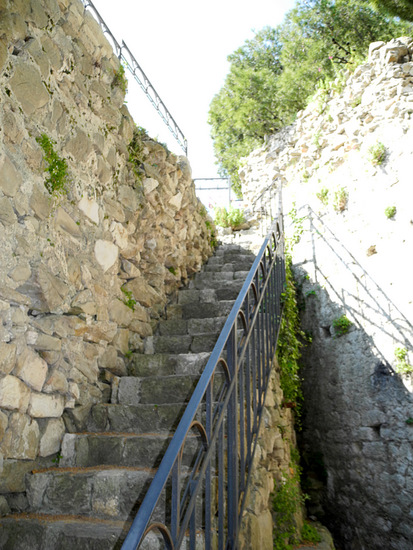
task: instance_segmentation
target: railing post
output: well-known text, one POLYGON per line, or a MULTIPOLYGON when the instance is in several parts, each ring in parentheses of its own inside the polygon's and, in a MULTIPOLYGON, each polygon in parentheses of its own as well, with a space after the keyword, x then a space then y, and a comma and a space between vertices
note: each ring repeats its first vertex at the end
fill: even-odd
POLYGON ((237 343, 237 320, 236 318, 228 342, 227 353, 228 365, 231 377, 231 381, 234 381, 234 388, 228 406, 228 414, 227 418, 228 428, 228 501, 227 500, 228 538, 229 548, 234 549, 238 530, 238 485, 239 481, 238 476, 238 386, 237 343))

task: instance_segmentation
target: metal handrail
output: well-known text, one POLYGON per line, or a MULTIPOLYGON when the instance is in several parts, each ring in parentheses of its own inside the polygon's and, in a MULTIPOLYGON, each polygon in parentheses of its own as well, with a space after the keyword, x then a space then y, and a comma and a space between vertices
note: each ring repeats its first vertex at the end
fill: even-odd
POLYGON ((162 100, 139 64, 123 40, 121 45, 120 45, 96 8, 91 0, 81 0, 85 8, 90 8, 94 15, 103 32, 110 40, 117 56, 125 65, 142 89, 147 97, 154 107, 172 134, 187 156, 188 152, 188 147, 187 140, 162 100))
POLYGON ((122 546, 122 550, 136 550, 150 531, 159 530, 167 549, 179 549, 185 537, 189 535, 189 547, 194 550, 197 530, 203 532, 205 549, 236 549, 240 524, 246 498, 272 364, 275 353, 282 314, 282 294, 285 281, 284 238, 281 201, 278 215, 257 256, 231 311, 158 469, 122 546), (185 444, 192 429, 197 431, 199 446, 189 465, 184 457, 185 444), (150 521, 165 492, 169 493, 167 522, 150 521))
POLYGON ((257 213, 260 223, 262 234, 265 235, 269 228, 274 218, 274 214, 277 208, 276 204, 277 200, 276 200, 281 194, 281 185, 276 186, 276 182, 271 182, 251 203, 251 209, 257 213), (258 208, 257 205, 258 201, 260 203, 258 208))

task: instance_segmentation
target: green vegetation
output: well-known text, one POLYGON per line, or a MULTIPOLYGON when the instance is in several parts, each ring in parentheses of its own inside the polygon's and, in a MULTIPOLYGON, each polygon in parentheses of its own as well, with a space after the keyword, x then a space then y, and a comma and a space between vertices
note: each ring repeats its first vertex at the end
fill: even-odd
POLYGON ((280 382, 284 397, 284 401, 295 404, 296 411, 299 415, 302 398, 302 393, 299 375, 299 360, 301 356, 300 348, 302 347, 301 339, 306 338, 300 327, 300 322, 296 298, 296 291, 292 273, 292 260, 290 254, 287 254, 285 259, 286 263, 286 281, 282 298, 284 307, 277 349, 277 358, 280 369, 280 382))
POLYGON ((348 333, 352 324, 352 322, 345 316, 347 315, 342 315, 342 316, 334 320, 333 321, 332 325, 334 329, 334 334, 338 337, 348 333))
POLYGON ((390 206, 385 209, 385 214, 388 219, 392 219, 395 215, 397 211, 396 206, 390 206))
POLYGON ((133 297, 133 296, 132 292, 126 289, 125 287, 121 287, 122 292, 125 296, 123 300, 121 300, 123 303, 133 311, 134 311, 136 303, 136 301, 133 297))
POLYGON ((218 242, 216 236, 213 225, 209 220, 205 220, 205 224, 208 235, 208 241, 212 249, 214 249, 218 246, 218 242))
POLYGON ((326 206, 328 203, 328 198, 329 190, 325 187, 320 190, 320 191, 316 193, 317 198, 322 202, 322 204, 326 206))
POLYGON ((45 187, 51 195, 63 195, 67 193, 68 175, 68 168, 67 161, 59 156, 54 149, 55 141, 43 133, 41 136, 36 138, 37 142, 43 150, 44 154, 44 159, 47 164, 45 170, 48 174, 45 181, 45 187))
POLYGON ((125 69, 122 63, 119 67, 118 71, 114 72, 114 77, 111 84, 111 88, 119 87, 125 94, 127 90, 128 82, 125 73, 125 69))
POLYGON ((400 374, 408 374, 413 373, 413 367, 408 361, 408 352, 407 348, 401 348, 399 347, 395 349, 394 354, 397 360, 395 367, 396 372, 400 374))
MULTIPOLYGON (((346 78, 343 73, 348 69, 352 70, 365 59, 371 42, 380 40, 387 41, 397 36, 411 36, 413 31, 411 24, 393 17, 395 13, 389 10, 383 12, 373 9, 368 0, 297 0, 295 8, 288 12, 282 24, 275 28, 265 27, 228 57, 230 68, 223 86, 210 103, 209 119, 217 162, 221 176, 231 178, 233 188, 238 195, 241 191, 238 172, 242 164, 241 159, 263 143, 265 135, 272 134, 293 121, 298 111, 306 107, 318 89, 318 111, 324 113, 327 98, 332 94, 341 92, 346 78)), ((412 0, 386 0, 391 5, 410 4, 412 0)), ((356 97, 354 107, 360 101, 356 97)))
POLYGON ((386 149, 383 143, 379 142, 376 143, 376 144, 369 147, 368 152, 368 159, 374 166, 379 165, 381 165, 384 161, 386 157, 386 149))
POLYGON ((340 188, 334 192, 333 205, 333 207, 336 212, 340 212, 344 211, 347 205, 348 201, 348 191, 344 188, 340 188))
POLYGON ((226 228, 231 226, 231 229, 236 229, 243 224, 245 220, 244 215, 242 210, 230 206, 228 210, 224 207, 216 207, 214 210, 214 217, 216 225, 226 228))
POLYGON ((146 131, 143 127, 136 126, 133 132, 133 136, 128 146, 128 150, 129 154, 128 160, 132 165, 132 169, 138 181, 141 182, 144 174, 143 163, 146 159, 144 152, 144 139, 149 137, 146 131))
POLYGON ((315 544, 319 542, 321 542, 321 537, 319 533, 315 527, 311 524, 309 522, 305 522, 302 529, 301 534, 301 541, 307 543, 315 544))
POLYGON ((407 21, 413 22, 413 0, 370 0, 371 5, 375 7, 379 11, 385 14, 389 15, 403 19, 407 21))

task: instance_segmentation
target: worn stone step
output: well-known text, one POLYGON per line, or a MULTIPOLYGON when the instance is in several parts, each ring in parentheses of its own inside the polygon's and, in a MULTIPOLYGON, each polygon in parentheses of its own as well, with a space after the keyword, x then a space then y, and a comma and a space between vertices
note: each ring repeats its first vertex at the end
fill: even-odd
POLYGON ((202 319, 218 317, 227 317, 233 307, 234 301, 226 299, 215 303, 190 303, 179 306, 181 309, 181 315, 183 319, 202 319))
POLYGON ((178 304, 184 305, 191 303, 204 303, 215 302, 218 300, 214 289, 196 289, 182 288, 178 294, 178 304))
MULTIPOLYGON (((123 521, 114 521, 80 517, 69 515, 52 516, 44 514, 16 514, 0 518, 0 549, 6 550, 119 550, 131 524, 123 521)), ((146 550, 157 547, 146 545, 146 550)))
POLYGON ((233 277, 229 278, 226 274, 229 272, 222 272, 225 273, 225 277, 222 278, 218 277, 216 273, 203 274, 205 277, 200 277, 190 282, 189 287, 191 289, 196 289, 200 290, 205 289, 212 289, 216 290, 236 285, 238 289, 238 293, 241 290, 242 286, 248 272, 239 272, 231 273, 233 277), (208 274, 211 277, 207 277, 208 274))
MULTIPOLYGON (((147 433, 143 434, 89 433, 82 433, 70 434, 66 433, 63 440, 61 453, 62 457, 59 463, 59 467, 89 467, 103 465, 148 468, 154 468, 158 466, 171 439, 171 435, 147 433)), ((198 450, 200 443, 199 439, 189 434, 187 438, 183 456, 183 465, 189 465, 194 453, 198 450)))
POLYGON ((203 333, 195 335, 183 335, 161 336, 153 336, 153 348, 154 352, 159 354, 166 353, 173 353, 180 354, 206 352, 212 350, 219 335, 219 330, 211 333, 203 333))
POLYGON ((141 404, 133 406, 120 404, 112 404, 104 403, 93 406, 91 410, 91 414, 88 419, 86 428, 88 431, 103 432, 144 433, 157 433, 170 434, 175 430, 182 415, 186 407, 186 403, 158 404, 141 404))
POLYGON ((194 354, 156 354, 152 355, 138 354, 133 354, 128 363, 128 375, 137 377, 154 376, 164 376, 176 374, 178 375, 187 374, 199 374, 205 366, 208 360, 210 354, 209 352, 194 354))
POLYGON ((241 271, 249 271, 254 261, 248 260, 244 260, 242 261, 230 262, 224 263, 221 265, 209 265, 205 266, 203 272, 206 273, 234 272, 241 271))
MULTIPOLYGON (((199 375, 185 375, 175 376, 153 376, 144 378, 130 377, 123 377, 119 382, 117 396, 117 400, 120 404, 127 405, 148 404, 158 405, 170 403, 183 403, 189 400, 199 379, 199 375)), ((214 380, 216 390, 223 382, 221 375, 217 375, 214 380)))
POLYGON ((26 489, 30 512, 38 512, 57 515, 71 513, 75 510, 77 515, 105 519, 129 520, 133 518, 155 473, 153 469, 112 466, 100 466, 83 468, 55 468, 36 472, 26 477, 26 489))
POLYGON ((152 376, 144 378, 130 377, 122 377, 119 382, 117 398, 118 402, 123 405, 150 404, 184 403, 189 400, 200 376, 194 375, 173 375, 171 376, 152 376))
POLYGON ((159 323, 158 330, 159 334, 163 336, 190 335, 199 335, 205 333, 219 332, 222 328, 225 322, 226 318, 225 316, 221 317, 200 319, 183 319, 162 321, 159 323))
MULTIPOLYGON (((120 550, 132 522, 88 518, 71 515, 64 515, 56 516, 44 514, 16 514, 0 518, 0 550, 120 550)), ((158 534, 153 531, 148 534, 138 550, 164 550, 164 542, 158 534)), ((181 546, 181 550, 203 550, 205 546, 203 532, 197 532, 195 549, 190 549, 189 539, 185 537, 181 546)))

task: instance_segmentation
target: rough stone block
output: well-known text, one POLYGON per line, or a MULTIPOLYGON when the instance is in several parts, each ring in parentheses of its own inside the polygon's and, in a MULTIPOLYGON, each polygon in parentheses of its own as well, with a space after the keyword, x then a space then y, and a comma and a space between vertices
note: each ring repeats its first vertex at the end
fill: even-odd
POLYGON ((47 363, 35 352, 32 349, 28 348, 18 356, 16 369, 15 370, 15 374, 20 378, 31 388, 36 391, 41 391, 45 382, 48 371, 47 363))
POLYGON ((16 412, 11 414, 9 419, 8 428, 1 444, 0 449, 6 459, 35 459, 38 453, 40 433, 38 423, 27 415, 16 412))
POLYGON ((5 409, 14 410, 19 410, 24 413, 28 407, 31 393, 28 387, 17 377, 10 375, 6 375, 4 378, 0 379, 0 407, 5 409))
POLYGON ((22 176, 8 156, 4 156, 0 161, 0 188, 6 196, 14 197, 20 186, 22 182, 22 176))
POLYGON ((61 417, 63 412, 64 406, 64 400, 63 396, 59 395, 50 395, 39 393, 32 393, 28 410, 28 414, 33 417, 38 418, 61 417))
POLYGON ((16 351, 17 347, 15 343, 10 343, 0 342, 0 373, 5 374, 9 374, 13 369, 15 364, 16 356, 16 351))
POLYGON ((49 419, 40 438, 39 456, 44 457, 51 455, 59 451, 65 430, 65 426, 63 421, 61 418, 57 419, 49 419))
POLYGON ((20 103, 25 114, 29 116, 33 114, 38 109, 46 105, 50 98, 49 94, 41 79, 40 71, 33 65, 18 59, 17 58, 13 76, 10 78, 10 88, 20 103))

